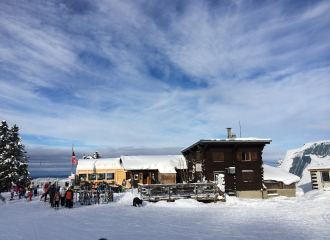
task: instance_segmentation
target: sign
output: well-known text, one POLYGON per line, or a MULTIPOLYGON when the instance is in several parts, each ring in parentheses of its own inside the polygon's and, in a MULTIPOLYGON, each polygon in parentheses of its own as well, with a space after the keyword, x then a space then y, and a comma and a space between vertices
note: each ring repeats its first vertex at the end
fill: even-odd
POLYGON ((201 172, 202 170, 202 164, 196 164, 196 172, 201 172))
POLYGON ((73 176, 69 176, 68 179, 75 179, 75 177, 73 176))

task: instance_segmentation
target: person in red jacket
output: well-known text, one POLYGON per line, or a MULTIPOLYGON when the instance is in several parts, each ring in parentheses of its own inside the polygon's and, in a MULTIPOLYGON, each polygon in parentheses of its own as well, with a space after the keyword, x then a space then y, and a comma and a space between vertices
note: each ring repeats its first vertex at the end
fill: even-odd
POLYGON ((69 188, 66 193, 65 197, 66 201, 66 203, 65 207, 68 208, 70 208, 74 205, 72 204, 73 198, 73 192, 71 188, 69 188))
POLYGON ((33 190, 31 189, 27 196, 26 197, 26 198, 30 198, 30 202, 31 200, 32 202, 33 190))

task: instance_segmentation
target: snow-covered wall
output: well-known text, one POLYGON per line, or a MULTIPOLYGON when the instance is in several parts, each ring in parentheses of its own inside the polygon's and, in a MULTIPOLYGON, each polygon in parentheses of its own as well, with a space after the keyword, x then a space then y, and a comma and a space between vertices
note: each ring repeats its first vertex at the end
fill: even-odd
POLYGON ((284 170, 294 174, 301 178, 297 186, 308 185, 309 190, 311 190, 311 179, 310 174, 308 170, 309 168, 320 167, 330 165, 330 140, 325 141, 313 142, 304 144, 304 146, 298 149, 289 150, 286 154, 282 164, 280 168, 284 170))

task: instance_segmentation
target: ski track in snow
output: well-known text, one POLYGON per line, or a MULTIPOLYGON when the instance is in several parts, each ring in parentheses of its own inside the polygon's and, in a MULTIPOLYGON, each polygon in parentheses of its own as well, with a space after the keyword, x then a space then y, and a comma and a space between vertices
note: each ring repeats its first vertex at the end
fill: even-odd
MULTIPOLYGON (((329 239, 330 229, 330 192, 321 190, 309 192, 301 196, 294 198, 279 197, 266 200, 258 199, 243 199, 232 197, 227 197, 227 203, 205 204, 189 199, 177 201, 173 203, 163 202, 153 203, 143 202, 143 207, 132 207, 132 200, 135 196, 129 192, 119 194, 115 194, 115 203, 86 206, 76 205, 71 209, 64 208, 57 210, 50 208, 48 203, 40 202, 38 197, 34 197, 32 202, 28 202, 24 199, 11 201, 7 204, 0 202, 1 220, 0 239, 32 239, 36 240, 69 239, 97 239, 101 238, 114 239, 238 239, 329 239)), ((9 192, 1 194, 8 200, 10 196, 9 192)))

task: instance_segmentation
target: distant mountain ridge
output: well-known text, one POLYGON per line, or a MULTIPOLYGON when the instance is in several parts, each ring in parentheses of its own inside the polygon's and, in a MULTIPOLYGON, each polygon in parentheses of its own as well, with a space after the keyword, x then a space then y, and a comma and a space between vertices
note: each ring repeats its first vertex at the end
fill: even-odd
POLYGON ((300 148, 287 151, 286 155, 280 168, 291 173, 296 175, 300 177, 301 179, 298 185, 306 184, 311 182, 310 174, 307 168, 315 167, 319 167, 323 166, 330 165, 330 139, 325 141, 313 142, 304 144, 304 146, 300 148))

